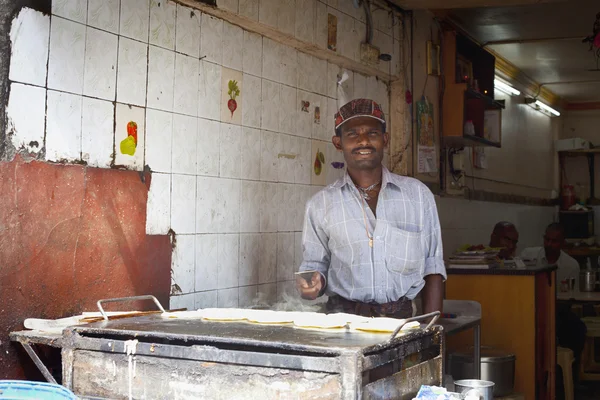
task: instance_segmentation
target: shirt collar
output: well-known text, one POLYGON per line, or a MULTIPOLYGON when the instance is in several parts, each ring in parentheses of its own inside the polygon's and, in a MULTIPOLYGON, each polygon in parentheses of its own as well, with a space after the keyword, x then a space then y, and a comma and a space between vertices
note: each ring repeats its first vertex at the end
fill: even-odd
MULTIPOLYGON (((394 179, 394 175, 384 166, 382 166, 382 180, 381 189, 383 190, 389 184, 391 184, 399 188, 400 188, 398 182, 394 179)), ((355 186, 346 169, 344 176, 331 185, 336 188, 341 188, 347 185, 351 187, 355 186)))

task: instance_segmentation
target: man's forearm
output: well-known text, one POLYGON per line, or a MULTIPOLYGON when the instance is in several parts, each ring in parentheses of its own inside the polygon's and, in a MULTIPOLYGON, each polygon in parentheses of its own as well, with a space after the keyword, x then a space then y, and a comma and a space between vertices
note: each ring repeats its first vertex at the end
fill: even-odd
POLYGON ((443 307, 443 280, 442 275, 436 274, 425 276, 425 285, 423 289, 422 298, 422 304, 423 314, 425 314, 436 311, 442 311, 443 307))

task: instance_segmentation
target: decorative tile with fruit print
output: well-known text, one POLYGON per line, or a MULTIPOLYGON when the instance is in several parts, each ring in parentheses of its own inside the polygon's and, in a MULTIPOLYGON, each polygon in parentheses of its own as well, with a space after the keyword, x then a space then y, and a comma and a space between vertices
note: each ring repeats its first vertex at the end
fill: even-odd
POLYGON ((117 102, 116 111, 116 119, 114 136, 115 150, 115 164, 118 166, 123 166, 129 169, 141 171, 144 167, 144 151, 145 129, 145 112, 144 108, 136 107, 123 104, 117 102))
POLYGON ((242 120, 242 99, 244 95, 243 92, 243 74, 239 71, 234 70, 227 68, 222 68, 221 104, 221 121, 232 124, 240 125, 242 120))
POLYGON ((329 163, 325 156, 327 149, 327 142, 312 140, 312 163, 311 167, 312 169, 311 184, 324 186, 326 184, 328 168, 331 168, 328 163, 329 163))

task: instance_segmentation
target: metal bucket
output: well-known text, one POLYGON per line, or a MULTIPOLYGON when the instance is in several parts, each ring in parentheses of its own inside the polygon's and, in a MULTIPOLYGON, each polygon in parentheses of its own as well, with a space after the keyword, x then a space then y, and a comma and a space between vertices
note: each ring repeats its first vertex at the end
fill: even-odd
POLYGON ((581 292, 594 292, 597 278, 596 270, 584 270, 580 272, 580 288, 579 288, 581 292))
POLYGON ((455 391, 461 394, 467 400, 493 400, 493 394, 494 382, 489 381, 472 379, 466 380, 459 380, 454 382, 455 386, 455 391))

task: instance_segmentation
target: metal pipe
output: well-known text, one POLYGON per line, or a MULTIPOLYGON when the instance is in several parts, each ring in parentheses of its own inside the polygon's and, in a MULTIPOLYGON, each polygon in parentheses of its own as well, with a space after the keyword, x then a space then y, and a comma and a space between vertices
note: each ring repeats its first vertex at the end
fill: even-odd
POLYGON ((373 22, 372 15, 370 7, 370 1, 366 0, 362 0, 362 3, 365 10, 366 18, 366 37, 365 42, 368 44, 372 44, 373 36, 373 22))
POLYGON ((48 382, 54 384, 58 384, 54 378, 47 368, 43 363, 37 354, 28 343, 20 342, 23 347, 44 377, 48 382))
POLYGON ((543 38, 521 39, 511 39, 492 41, 485 42, 482 46, 483 47, 494 45, 511 44, 539 43, 551 41, 564 41, 577 40, 581 40, 580 36, 575 37, 557 37, 543 38))
POLYGON ((553 85, 568 84, 583 84, 596 83, 600 83, 600 80, 585 80, 581 81, 562 81, 550 82, 546 82, 539 85, 541 86, 553 85))

